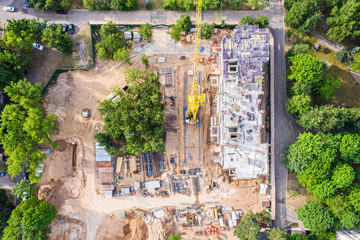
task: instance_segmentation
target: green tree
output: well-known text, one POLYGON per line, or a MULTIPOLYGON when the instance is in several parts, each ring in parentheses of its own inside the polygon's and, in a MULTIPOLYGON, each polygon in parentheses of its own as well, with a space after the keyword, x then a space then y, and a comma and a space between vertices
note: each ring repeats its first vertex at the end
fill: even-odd
POLYGON ((341 156, 342 159, 349 163, 356 163, 356 164, 360 163, 360 136, 357 134, 347 134, 342 137, 339 149, 341 156))
POLYGON ((242 17, 239 21, 239 24, 240 26, 245 25, 245 26, 248 25, 254 25, 255 23, 255 22, 252 16, 246 16, 242 17))
POLYGON ((112 0, 112 3, 115 9, 118 10, 122 11, 129 10, 137 10, 138 2, 138 0, 112 0))
POLYGON ((360 213, 360 186, 357 184, 355 184, 353 185, 348 197, 349 202, 352 206, 356 212, 360 213))
POLYGON ((71 0, 30 0, 29 2, 29 6, 32 7, 42 10, 43 12, 50 11, 66 10, 71 8, 72 2, 71 0))
POLYGON ((6 28, 5 34, 3 34, 3 44, 6 49, 12 49, 18 52, 21 52, 28 55, 33 48, 32 43, 35 43, 36 34, 33 23, 28 19, 21 19, 17 20, 13 19, 14 20, 7 20, 8 24, 6 28))
POLYGON ((49 239, 48 233, 51 233, 50 223, 56 218, 57 212, 55 206, 51 205, 44 201, 40 200, 35 197, 32 197, 24 201, 23 201, 14 209, 8 222, 8 226, 4 229, 4 233, 3 240, 18 239, 38 239, 45 240, 49 239))
POLYGON ((322 80, 316 84, 316 89, 318 94, 320 94, 320 96, 326 99, 329 99, 335 91, 335 89, 337 89, 341 87, 341 82, 337 80, 329 74, 326 74, 324 78, 322 78, 322 80))
POLYGON ((126 40, 122 31, 120 31, 114 23, 110 21, 106 24, 101 26, 100 31, 101 41, 97 43, 96 43, 95 47, 98 52, 98 57, 99 59, 105 61, 103 60, 113 59, 116 57, 117 59, 124 54, 123 50, 120 49, 128 48, 129 46, 126 40))
POLYGON ((141 38, 144 40, 151 40, 152 36, 152 25, 151 25, 147 23, 148 24, 144 24, 140 25, 139 29, 140 35, 141 33, 141 38))
POLYGON ((301 236, 297 233, 296 234, 292 234, 288 236, 287 236, 286 240, 306 240, 309 238, 301 236))
POLYGON ((290 11, 286 14, 285 19, 285 24, 293 28, 299 28, 299 31, 304 32, 308 32, 313 29, 318 25, 319 21, 321 18, 320 5, 318 1, 316 0, 307 0, 303 1, 298 1, 292 4, 290 11))
POLYGON ((56 28, 45 28, 43 31, 42 37, 42 41, 47 42, 48 42, 49 46, 56 48, 58 50, 63 53, 67 53, 68 54, 72 52, 73 43, 69 35, 65 32, 63 32, 61 27, 57 26, 56 28))
POLYGON ((113 94, 114 98, 105 100, 100 103, 99 113, 103 116, 105 116, 103 129, 106 135, 97 136, 97 139, 101 138, 107 141, 110 137, 124 143, 124 145, 119 146, 122 153, 137 155, 140 153, 151 152, 164 152, 164 128, 163 130, 164 116, 161 101, 162 95, 160 89, 161 85, 158 78, 154 73, 133 68, 125 72, 125 78, 126 82, 129 87, 125 93, 120 89, 114 89, 113 94))
POLYGON ((353 211, 353 209, 348 199, 348 196, 339 194, 329 198, 325 199, 325 203, 328 207, 328 208, 331 212, 336 218, 341 218, 345 212, 352 211, 353 211))
POLYGON ((311 107, 311 97, 308 95, 296 95, 290 98, 289 98, 286 104, 287 110, 290 114, 301 114, 304 112, 308 111, 311 107))
POLYGON ((24 75, 22 70, 24 66, 28 66, 28 62, 18 54, 7 50, 1 50, 0 48, 0 88, 3 88, 7 86, 12 82, 16 82, 24 75))
POLYGON ((277 227, 278 228, 274 228, 269 231, 266 232, 266 235, 269 240, 286 240, 287 233, 286 231, 282 231, 281 229, 277 227))
POLYGON ((181 239, 177 234, 173 235, 171 234, 168 239, 169 240, 181 240, 181 239))
POLYGON ((350 62, 350 64, 352 71, 356 71, 360 72, 360 54, 355 54, 354 57, 353 61, 350 62))
POLYGON ((340 221, 343 227, 347 229, 358 229, 358 225, 360 221, 359 215, 353 212, 346 212, 341 216, 340 221))
POLYGON ((309 47, 307 44, 301 43, 300 44, 296 44, 290 48, 290 50, 286 53, 287 57, 291 57, 301 53, 304 54, 308 51, 309 47))
POLYGON ((56 116, 51 114, 46 117, 41 106, 42 95, 41 94, 42 88, 40 84, 32 85, 25 79, 4 88, 4 91, 9 97, 14 104, 9 104, 5 106, 1 114, 0 133, 0 141, 6 151, 4 153, 7 158, 6 163, 8 167, 8 172, 11 177, 17 176, 19 172, 23 171, 23 164, 27 167, 30 174, 30 181, 33 183, 39 180, 39 176, 36 175, 36 171, 40 163, 46 158, 37 145, 45 142, 51 144, 50 135, 56 131, 54 129, 56 116))
POLYGON ((192 24, 191 23, 191 19, 189 14, 181 14, 179 19, 177 20, 176 24, 178 24, 180 26, 182 31, 185 32, 189 32, 191 29, 192 24))
POLYGON ((304 226, 312 230, 317 231, 324 231, 328 230, 332 228, 334 224, 334 220, 329 210, 328 210, 322 206, 312 201, 308 201, 308 202, 297 210, 298 217, 304 224, 304 226))
POLYGON ((196 10, 196 4, 195 6, 194 1, 190 0, 185 0, 183 4, 184 8, 185 11, 189 11, 196 10))
POLYGON ((266 16, 262 15, 256 19, 254 23, 255 25, 259 25, 259 28, 266 28, 269 24, 269 18, 266 16))
POLYGON ((83 0, 83 4, 85 7, 86 8, 90 10, 110 10, 111 8, 111 0, 83 0))
POLYGON ((125 48, 121 48, 115 53, 114 54, 113 59, 116 60, 121 61, 126 64, 131 64, 131 55, 125 48))
POLYGON ((261 226, 257 223, 258 217, 250 211, 244 215, 242 217, 241 221, 237 227, 234 232, 234 236, 238 237, 239 239, 254 240, 258 240, 260 237, 260 232, 261 226))
POLYGON ((144 54, 142 54, 139 56, 141 61, 145 66, 147 68, 149 65, 147 56, 144 54))
POLYGON ((204 23, 202 25, 201 23, 200 30, 200 37, 203 39, 207 39, 211 38, 212 35, 214 31, 215 25, 215 23, 210 24, 204 23))
POLYGON ((321 140, 321 135, 315 135, 311 133, 303 133, 298 136, 297 140, 294 144, 290 144, 285 154, 285 164, 288 169, 297 173, 301 173, 305 171, 308 167, 311 161, 319 155, 322 151, 324 144, 321 140))
POLYGON ((294 3, 298 1, 296 0, 284 0, 284 8, 289 11, 294 3))
POLYGON ((290 67, 291 73, 288 77, 289 79, 307 83, 316 83, 320 81, 321 81, 323 73, 323 63, 318 59, 317 58, 307 54, 297 54, 297 55, 289 58, 293 65, 290 67))
POLYGON ((345 124, 349 122, 349 116, 348 109, 339 107, 335 107, 331 105, 322 105, 313 107, 309 110, 300 115, 298 119, 298 123, 306 130, 310 130, 327 132, 334 129, 339 129, 344 128, 345 124))
POLYGON ((290 88, 290 92, 289 90, 290 95, 309 95, 311 93, 313 86, 313 84, 312 83, 308 83, 300 82, 296 81, 295 83, 294 81, 290 88))
POLYGON ((322 15, 321 11, 318 11, 313 14, 313 15, 306 19, 306 21, 298 28, 299 32, 303 33, 307 33, 316 28, 321 21, 322 15))
POLYGON ((174 24, 176 25, 172 25, 171 28, 170 32, 169 33, 172 39, 176 40, 174 41, 179 41, 181 38, 182 29, 181 28, 178 24, 174 24))
POLYGON ((11 189, 11 193, 16 196, 16 197, 20 199, 21 198, 28 197, 30 193, 35 193, 38 189, 38 188, 35 184, 31 184, 28 180, 21 179, 20 182, 15 183, 15 184, 14 188, 11 189), (25 192, 27 193, 25 196, 25 192))
POLYGON ((337 5, 333 8, 331 13, 332 17, 327 18, 327 23, 330 27, 327 33, 328 39, 340 42, 344 40, 345 38, 349 37, 352 39, 356 39, 360 37, 360 2, 356 0, 347 0, 345 4, 343 4, 340 9, 337 5))
POLYGON ((338 188, 342 188, 347 187, 351 185, 355 178, 355 172, 353 168, 350 165, 346 164, 338 164, 335 169, 333 174, 332 179, 337 189, 338 188))

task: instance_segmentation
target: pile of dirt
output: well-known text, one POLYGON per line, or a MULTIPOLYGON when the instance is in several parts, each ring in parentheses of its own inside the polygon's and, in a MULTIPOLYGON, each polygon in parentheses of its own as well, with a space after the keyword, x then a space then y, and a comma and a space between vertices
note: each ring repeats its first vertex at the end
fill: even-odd
POLYGON ((176 233, 176 227, 173 216, 164 208, 164 216, 160 218, 156 218, 151 222, 145 224, 145 217, 127 213, 126 218, 121 219, 116 217, 116 214, 114 213, 107 215, 102 219, 98 226, 96 237, 96 240, 108 240, 112 239, 131 240, 139 240, 143 239, 152 240, 164 240, 168 239, 169 235, 176 233))

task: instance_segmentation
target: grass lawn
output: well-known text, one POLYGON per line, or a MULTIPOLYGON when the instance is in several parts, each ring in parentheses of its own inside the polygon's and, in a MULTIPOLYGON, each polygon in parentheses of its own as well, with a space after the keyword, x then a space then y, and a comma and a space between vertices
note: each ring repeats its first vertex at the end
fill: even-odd
POLYGON ((342 85, 338 90, 337 88, 335 92, 329 100, 318 98, 314 99, 314 104, 332 104, 338 106, 349 107, 360 106, 360 86, 356 84, 355 80, 351 73, 348 71, 348 67, 343 63, 336 60, 336 52, 335 52, 323 44, 321 48, 318 52, 313 51, 310 47, 319 41, 316 38, 310 35, 305 35, 299 34, 297 30, 291 29, 292 34, 288 33, 286 35, 286 48, 287 50, 293 45, 297 43, 305 43, 309 45, 308 54, 312 55, 316 57, 321 60, 326 60, 332 64, 331 68, 327 72, 342 83, 342 85))

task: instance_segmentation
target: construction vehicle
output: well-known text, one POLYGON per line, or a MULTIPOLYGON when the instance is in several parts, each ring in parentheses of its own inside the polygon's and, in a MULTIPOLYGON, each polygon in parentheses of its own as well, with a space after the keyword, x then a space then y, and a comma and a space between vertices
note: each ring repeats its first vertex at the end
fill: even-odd
POLYGON ((188 103, 186 108, 184 105, 184 122, 191 124, 195 124, 198 122, 197 115, 198 111, 201 106, 204 106, 205 102, 206 96, 200 92, 200 86, 199 81, 201 80, 198 68, 200 62, 202 58, 200 52, 200 38, 201 24, 202 4, 202 0, 196 0, 196 19, 195 42, 195 52, 193 53, 192 60, 194 65, 193 82, 191 92, 188 96, 188 103))

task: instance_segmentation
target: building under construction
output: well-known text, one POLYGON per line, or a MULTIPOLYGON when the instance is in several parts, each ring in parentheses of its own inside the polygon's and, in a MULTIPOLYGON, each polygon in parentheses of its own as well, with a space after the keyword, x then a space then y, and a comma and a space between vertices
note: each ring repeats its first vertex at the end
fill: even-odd
POLYGON ((267 29, 259 29, 258 26, 237 26, 233 34, 225 36, 222 40, 220 62, 221 72, 216 101, 216 114, 212 116, 210 129, 213 142, 219 144, 219 155, 215 157, 214 161, 220 163, 224 169, 229 169, 229 175, 236 179, 248 179, 257 178, 259 174, 268 174, 269 145, 266 138, 263 137, 266 132, 266 103, 267 91, 264 91, 264 84, 267 80, 266 67, 269 60, 269 34, 267 29))

